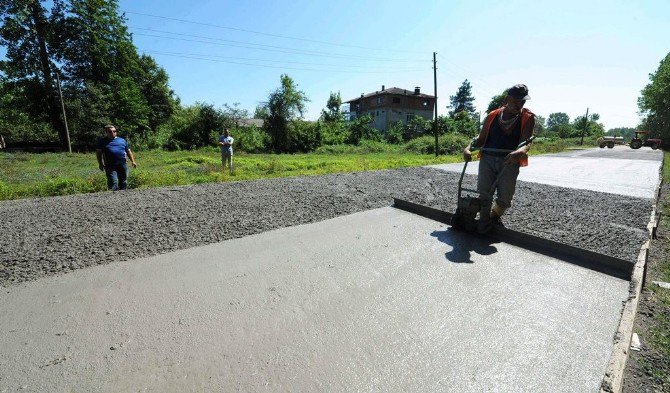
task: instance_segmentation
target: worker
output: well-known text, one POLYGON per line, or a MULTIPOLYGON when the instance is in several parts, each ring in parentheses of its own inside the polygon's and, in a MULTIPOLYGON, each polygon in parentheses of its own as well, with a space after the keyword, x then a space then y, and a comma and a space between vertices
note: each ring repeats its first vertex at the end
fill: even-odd
MULTIPOLYGON (((517 84, 506 90, 505 104, 501 108, 491 111, 487 116, 479 135, 472 146, 484 149, 481 153, 478 171, 477 191, 482 202, 477 229, 479 233, 485 234, 491 231, 495 225, 502 225, 501 217, 510 206, 514 194, 520 166, 526 166, 530 144, 517 148, 519 144, 532 136, 535 123, 535 116, 531 111, 524 107, 526 101, 530 99, 527 86, 522 84, 517 84), (491 188, 500 174, 495 190, 491 193, 491 188), (486 149, 494 149, 503 151, 487 151, 486 149)), ((472 158, 472 154, 468 145, 463 151, 464 160, 469 162, 472 158)))

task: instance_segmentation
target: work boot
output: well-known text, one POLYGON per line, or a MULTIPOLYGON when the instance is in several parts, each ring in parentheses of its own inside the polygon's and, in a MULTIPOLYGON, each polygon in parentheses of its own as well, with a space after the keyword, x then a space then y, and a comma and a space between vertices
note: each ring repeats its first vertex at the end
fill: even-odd
POLYGON ((490 218, 491 224, 494 227, 503 227, 504 229, 504 225, 502 221, 500 216, 493 214, 492 214, 490 218))
POLYGON ((486 234, 490 232, 493 228, 493 223, 490 217, 484 216, 478 220, 477 225, 477 230, 479 234, 486 234))

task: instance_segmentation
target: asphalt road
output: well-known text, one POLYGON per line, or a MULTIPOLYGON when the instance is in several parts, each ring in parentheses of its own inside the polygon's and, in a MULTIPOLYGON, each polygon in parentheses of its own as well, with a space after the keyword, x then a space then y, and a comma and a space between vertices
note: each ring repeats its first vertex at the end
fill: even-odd
MULTIPOLYGON (((0 305, 0 391, 260 391, 454 391, 597 392, 611 351, 613 337, 628 290, 628 282, 519 248, 453 232, 444 225, 388 207, 160 255, 84 269, 3 289, 0 305)), ((612 152, 628 158, 629 151, 607 149, 544 157, 531 157, 531 167, 541 168, 544 160, 561 160, 562 165, 545 164, 566 187, 575 185, 575 176, 561 171, 581 167, 585 174, 602 160, 626 160, 628 165, 646 168, 644 160, 656 165, 656 177, 631 176, 621 183, 620 192, 642 186, 652 189, 656 185, 659 161, 600 156, 612 152)))

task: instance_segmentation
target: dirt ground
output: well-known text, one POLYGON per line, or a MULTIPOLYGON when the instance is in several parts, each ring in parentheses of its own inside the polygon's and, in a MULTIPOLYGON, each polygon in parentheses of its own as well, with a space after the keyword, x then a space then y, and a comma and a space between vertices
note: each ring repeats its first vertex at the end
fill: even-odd
POLYGON ((644 392, 670 392, 670 358, 667 354, 670 350, 670 289, 663 289, 653 284, 652 281, 668 281, 670 270, 670 218, 666 214, 670 206, 670 185, 666 184, 662 188, 659 206, 663 214, 660 224, 657 230, 657 239, 652 242, 650 250, 645 283, 638 308, 638 313, 635 320, 634 332, 639 336, 642 346, 640 351, 630 350, 624 377, 624 387, 623 392, 631 393, 644 392))

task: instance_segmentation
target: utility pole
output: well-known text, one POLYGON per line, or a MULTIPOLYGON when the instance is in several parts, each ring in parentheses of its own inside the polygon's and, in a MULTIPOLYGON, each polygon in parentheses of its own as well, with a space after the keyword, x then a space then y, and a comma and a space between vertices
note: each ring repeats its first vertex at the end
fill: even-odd
POLYGON ((580 146, 584 144, 583 143, 584 136, 587 130, 588 124, 588 116, 589 108, 587 108, 586 115, 585 114, 584 128, 582 132, 580 143, 580 146))
POLYGON ((61 85, 58 71, 56 71, 56 75, 59 95, 60 99, 61 106, 63 118, 65 128, 68 147, 68 153, 72 153, 71 143, 70 138, 66 115, 62 93, 61 89, 61 85))
POLYGON ((435 141, 435 156, 438 157, 438 126, 437 121, 438 123, 437 100, 437 86, 436 63, 436 52, 433 53, 434 83, 434 97, 435 95, 434 104, 434 120, 433 129, 435 141))

